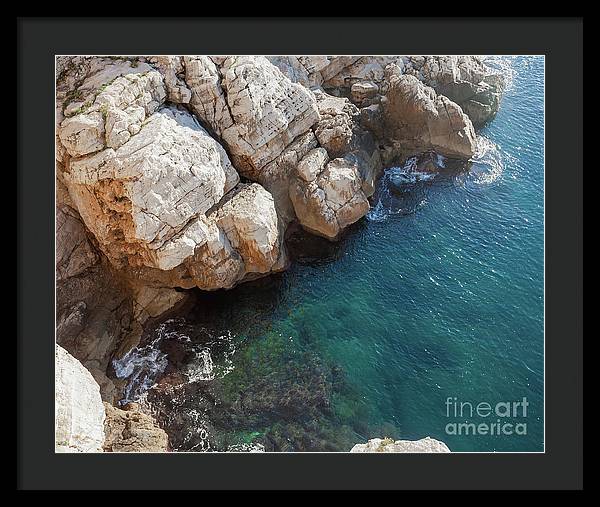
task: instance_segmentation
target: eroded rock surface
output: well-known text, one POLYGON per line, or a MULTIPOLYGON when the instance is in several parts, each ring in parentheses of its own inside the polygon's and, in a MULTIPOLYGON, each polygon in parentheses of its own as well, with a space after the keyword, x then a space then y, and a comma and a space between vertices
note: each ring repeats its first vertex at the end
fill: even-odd
POLYGON ((301 225, 310 232, 332 239, 337 238, 344 228, 355 222, 367 213, 369 209, 369 203, 362 189, 362 179, 356 165, 343 158, 337 158, 329 162, 319 171, 318 167, 323 163, 323 157, 312 155, 305 165, 311 165, 310 174, 316 174, 313 180, 307 182, 301 174, 290 188, 290 197, 301 225))
POLYGON ((422 439, 414 441, 407 440, 379 439, 380 438, 371 439, 365 444, 357 444, 349 451, 352 453, 369 453, 373 452, 390 453, 447 453, 451 452, 447 445, 440 441, 430 437, 426 437, 422 439))
POLYGON ((303 86, 293 83, 265 58, 249 57, 229 57, 220 59, 205 57, 186 57, 186 80, 192 91, 191 107, 194 112, 202 121, 206 122, 227 147, 235 166, 243 175, 261 183, 260 173, 262 168, 277 157, 298 136, 306 132, 319 118, 314 95, 303 86))
POLYGON ((426 86, 413 76, 401 74, 396 66, 390 65, 387 69, 388 75, 387 90, 382 110, 385 135, 394 149, 401 153, 410 154, 431 150, 452 158, 468 159, 475 154, 477 144, 475 132, 472 123, 459 106, 443 95, 438 95, 434 89, 426 86))
POLYGON ((117 149, 140 131, 142 122, 162 104, 166 97, 166 92, 161 74, 148 65, 143 63, 134 66, 131 62, 121 62, 117 64, 109 64, 88 76, 72 93, 71 101, 66 100, 63 112, 66 117, 60 124, 59 135, 62 144, 71 156, 76 157, 96 152, 106 147, 117 149))
POLYGON ((104 424, 105 414, 99 387, 90 373, 81 363, 60 346, 56 345, 55 356, 55 452, 101 452, 104 439, 104 424))
POLYGON ((137 403, 129 403, 122 410, 108 403, 104 403, 106 418, 104 425, 105 437, 103 445, 104 452, 168 452, 168 435, 159 427, 151 416, 143 412, 137 403))
POLYGON ((172 269, 192 255, 197 244, 205 241, 197 219, 221 200, 226 193, 233 188, 239 179, 224 150, 197 122, 189 113, 173 108, 163 108, 150 117, 138 134, 116 150, 110 148, 91 156, 71 160, 65 178, 71 196, 88 228, 98 240, 101 249, 117 267, 143 265, 164 270, 172 269))
POLYGON ((437 93, 442 94, 458 104, 470 118, 474 125, 480 126, 494 117, 498 110, 504 86, 504 81, 502 75, 490 69, 479 56, 425 56, 423 57, 407 57, 405 65, 405 73, 414 75, 427 85, 433 87, 437 93))

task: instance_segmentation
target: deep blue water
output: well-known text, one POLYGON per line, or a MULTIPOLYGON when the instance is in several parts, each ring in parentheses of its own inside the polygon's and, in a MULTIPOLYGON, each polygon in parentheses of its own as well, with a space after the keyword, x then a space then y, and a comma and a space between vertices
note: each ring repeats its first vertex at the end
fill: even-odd
MULTIPOLYGON (((332 246, 325 256, 320 242, 313 259, 305 247, 288 272, 228 292, 208 296, 185 318, 195 326, 210 322, 215 326, 208 333, 217 340, 212 354, 217 378, 224 386, 219 392, 232 404, 227 416, 210 422, 208 431, 225 432, 232 411, 240 409, 244 393, 269 398, 246 410, 248 420, 235 419, 236 431, 232 441, 259 442, 274 431, 283 442, 304 438, 280 426, 294 424, 294 418, 315 419, 310 407, 317 404, 331 428, 307 445, 310 450, 328 450, 327 443, 343 433, 342 443, 376 437, 417 439, 428 435, 443 440, 454 451, 543 451, 544 333, 544 57, 495 58, 510 80, 496 118, 479 132, 482 151, 467 172, 444 171, 432 180, 419 182, 398 195, 390 193, 387 182, 395 169, 389 170, 373 200, 372 212, 348 232, 339 245, 332 246), (528 403, 526 417, 508 418, 471 416, 455 417, 453 404, 448 418, 447 401, 478 403, 520 402, 525 397, 528 403), (456 422, 528 424, 524 435, 451 435, 446 424, 456 422), (325 394, 316 401, 310 397, 324 385, 325 394), (292 391, 291 402, 281 402, 292 391)), ((189 399, 175 407, 191 411, 189 399)), ((211 409, 204 404, 201 412, 210 420, 211 409)), ((188 442, 185 437, 180 449, 192 449, 188 442)), ((334 444, 335 449, 344 450, 345 443, 334 444)))

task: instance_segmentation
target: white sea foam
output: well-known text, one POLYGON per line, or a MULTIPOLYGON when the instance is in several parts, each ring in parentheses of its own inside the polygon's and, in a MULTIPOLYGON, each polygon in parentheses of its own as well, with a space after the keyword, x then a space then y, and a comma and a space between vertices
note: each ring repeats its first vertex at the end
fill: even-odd
MULTIPOLYGON (((436 176, 436 172, 419 171, 419 157, 411 157, 401 166, 392 167, 386 170, 375 195, 371 208, 366 217, 369 221, 376 222, 381 222, 393 215, 410 213, 426 203, 426 199, 423 198, 415 200, 410 198, 408 208, 405 202, 400 202, 391 189, 393 179, 402 178, 403 183, 401 187, 405 188, 408 196, 415 189, 417 184, 433 181, 436 176)), ((446 159, 442 155, 431 153, 432 160, 438 168, 445 168, 446 164, 446 159)), ((400 187, 396 185, 397 190, 400 187)))
POLYGON ((504 162, 503 155, 497 144, 486 137, 482 136, 478 136, 477 141, 477 152, 471 160, 473 165, 468 174, 470 181, 477 185, 485 185, 493 183, 502 175, 504 168, 504 162))
POLYGON ((228 447, 226 452, 245 452, 254 453, 265 452, 265 449, 263 445, 259 443, 254 443, 250 444, 235 444, 228 447))
POLYGON ((188 366, 186 373, 189 382, 208 381, 215 379, 214 364, 210 352, 210 350, 205 348, 195 352, 195 358, 188 366))
POLYGON ((156 338, 146 345, 135 347, 121 358, 112 360, 116 376, 122 379, 127 378, 128 382, 124 390, 124 396, 120 403, 125 403, 133 401, 139 401, 146 391, 154 386, 158 378, 165 370, 168 364, 167 355, 160 350, 159 345, 165 339, 177 339, 185 341, 190 339, 185 334, 170 330, 168 326, 175 321, 171 319, 162 323, 156 330, 156 338))

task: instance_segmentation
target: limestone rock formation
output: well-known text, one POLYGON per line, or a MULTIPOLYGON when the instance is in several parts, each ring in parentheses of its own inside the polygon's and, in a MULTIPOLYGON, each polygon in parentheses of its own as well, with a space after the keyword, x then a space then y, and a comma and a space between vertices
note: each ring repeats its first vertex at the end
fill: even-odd
POLYGON ((401 74, 396 66, 390 64, 387 68, 387 89, 385 98, 382 102, 382 112, 385 136, 397 152, 405 155, 431 150, 452 158, 468 159, 475 154, 477 144, 476 137, 472 123, 459 106, 443 95, 437 95, 433 89, 424 85, 414 76, 401 74))
POLYGON ((195 246, 204 240, 196 218, 210 209, 237 183, 238 177, 222 147, 205 131, 189 113, 172 108, 163 108, 148 118, 138 134, 116 150, 110 148, 91 156, 71 160, 65 178, 71 196, 88 228, 95 236, 101 249, 117 267, 143 265, 169 271, 193 254, 195 246))
POLYGON ((108 403, 104 403, 106 418, 104 427, 105 435, 103 446, 104 452, 168 452, 168 435, 159 427, 151 416, 143 412, 137 403, 129 403, 122 410, 108 403))
POLYGON ((319 118, 315 99, 311 92, 304 87, 292 82, 264 57, 249 57, 220 58, 186 57, 186 80, 192 91, 191 107, 194 112, 201 120, 207 123, 228 149, 235 167, 245 176, 264 185, 260 175, 262 168, 277 157, 298 136, 306 132, 319 118))
POLYGON ((379 439, 380 438, 371 439, 365 444, 357 444, 349 451, 352 453, 370 453, 374 452, 389 453, 448 453, 452 451, 442 442, 430 437, 426 437, 422 439, 414 441, 407 440, 379 439))
POLYGON ((423 57, 408 57, 406 61, 405 72, 416 76, 427 85, 433 87, 437 93, 442 94, 458 104, 469 117, 475 126, 480 126, 494 117, 498 110, 504 86, 504 81, 502 75, 489 69, 480 57, 472 56, 425 56, 423 57))
POLYGON ((65 104, 64 113, 66 117, 60 124, 59 135, 62 144, 71 156, 76 157, 96 152, 106 147, 117 149, 140 131, 142 122, 162 104, 166 97, 166 92, 161 74, 146 64, 140 64, 135 67, 128 61, 120 64, 108 65, 86 79, 72 93, 77 98, 65 104))
POLYGON ((320 88, 326 82, 342 72, 342 70, 357 62, 362 57, 354 56, 314 55, 312 56, 274 56, 268 57, 269 61, 278 67, 282 73, 286 75, 292 82, 301 84, 308 88, 320 88))
POLYGON ((376 183, 382 172, 382 163, 378 146, 372 133, 361 126, 361 114, 358 108, 347 99, 334 97, 321 91, 315 93, 321 119, 315 127, 315 133, 320 145, 326 149, 330 158, 344 157, 358 169, 362 181, 361 187, 365 195, 369 197, 373 194, 376 183))
POLYGON ((362 179, 356 165, 343 158, 337 158, 329 162, 324 166, 318 167, 325 162, 323 157, 311 152, 307 156, 309 160, 302 160, 301 167, 310 166, 310 169, 304 171, 290 188, 290 196, 299 221, 303 227, 310 232, 331 239, 336 239, 345 227, 355 222, 367 213, 369 209, 369 203, 362 189, 362 179), (306 174, 315 175, 313 180, 307 182, 304 178, 306 174))
POLYGON ((65 350, 56 344, 55 358, 55 452, 102 452, 102 446, 104 439, 104 424, 105 414, 101 399, 99 386, 86 368, 65 350))
POLYGON ((148 58, 148 62, 158 70, 164 78, 164 82, 167 92, 167 100, 175 104, 189 104, 191 97, 191 91, 185 81, 185 73, 184 60, 182 56, 162 55, 148 58))

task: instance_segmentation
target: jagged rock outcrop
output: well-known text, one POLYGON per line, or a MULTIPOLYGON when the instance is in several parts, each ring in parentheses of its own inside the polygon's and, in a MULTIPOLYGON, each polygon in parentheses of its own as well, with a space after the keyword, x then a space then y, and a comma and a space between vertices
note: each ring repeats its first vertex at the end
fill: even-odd
POLYGON ((475 154, 477 144, 475 132, 472 123, 459 106, 444 96, 436 94, 434 89, 426 86, 413 76, 402 74, 396 66, 391 65, 386 68, 387 76, 385 97, 382 103, 382 117, 384 125, 384 134, 387 141, 392 147, 394 151, 405 156, 431 150, 452 158, 468 159, 475 154))
POLYGON ((320 145, 326 149, 331 159, 340 157, 344 158, 357 167, 362 182, 361 187, 365 195, 369 197, 373 194, 376 182, 382 173, 382 163, 378 146, 372 133, 362 127, 360 120, 360 110, 346 98, 337 98, 321 91, 315 93, 318 107, 321 118, 314 130, 320 145))
POLYGON ((151 64, 160 72, 164 79, 164 84, 167 91, 167 100, 175 104, 188 104, 191 99, 191 91, 185 81, 185 71, 184 60, 182 56, 162 55, 160 56, 151 57, 147 60, 151 64))
POLYGON ((60 346, 56 345, 55 356, 55 452, 102 452, 102 446, 104 439, 104 424, 105 414, 99 387, 90 373, 81 363, 60 346))
POLYGON ((106 417, 104 425, 105 437, 103 445, 104 452, 167 452, 169 448, 167 433, 159 427, 151 416, 143 412, 137 403, 128 403, 122 410, 108 403, 104 403, 106 417))
POLYGON ((222 147, 205 131, 189 113, 172 108, 163 108, 147 119, 139 133, 116 150, 111 148, 94 155, 71 160, 65 178, 71 196, 88 228, 95 235, 101 249, 116 267, 143 265, 169 271, 194 253, 195 246, 205 240, 197 224, 198 218, 219 202, 225 194, 237 184, 239 178, 222 147))
POLYGON ((442 94, 458 104, 469 117, 475 126, 480 126, 494 117, 498 110, 504 86, 504 81, 502 75, 489 69, 479 56, 422 56, 420 57, 407 57, 404 72, 416 76, 427 85, 433 87, 437 93, 442 94))
POLYGON ((369 208, 368 198, 374 191, 375 182, 380 174, 382 167, 378 148, 372 135, 361 127, 357 120, 360 114, 358 108, 344 98, 333 97, 322 91, 315 91, 320 118, 314 129, 314 140, 301 158, 297 161, 295 169, 296 177, 292 181, 289 188, 289 195, 296 215, 300 224, 308 231, 332 240, 338 238, 343 229, 358 220, 368 212, 369 208))
MULTIPOLYGON (((282 229, 295 218, 312 230, 333 239, 338 236, 341 229, 361 217, 369 209, 365 196, 373 194, 374 184, 381 170, 381 161, 373 136, 358 124, 359 110, 346 99, 335 98, 321 91, 314 94, 305 87, 293 82, 268 60, 262 57, 185 57, 186 81, 192 92, 191 106, 194 112, 224 143, 237 169, 246 177, 263 185, 273 195, 282 229), (297 198, 295 207, 290 200, 291 195, 298 196, 303 183, 296 180, 297 168, 306 154, 320 146, 326 150, 330 158, 346 157, 346 168, 355 167, 359 172, 344 170, 342 194, 347 191, 362 191, 343 203, 340 218, 336 218, 340 202, 297 198), (318 209, 328 212, 321 219, 321 225, 315 228, 318 209), (310 216, 301 216, 310 209, 310 216), (307 207, 303 202, 312 202, 307 207)), ((312 80, 294 79, 305 84, 326 81, 345 66, 355 61, 357 57, 333 57, 314 61, 311 69, 320 76, 312 80)), ((308 60, 289 57, 296 70, 303 68, 302 61, 308 65, 308 60)), ((333 175, 341 171, 332 169, 332 179, 338 181, 333 175)), ((320 183, 328 181, 326 176, 320 183)))
POLYGON ((206 122, 226 146, 236 168, 245 176, 262 184, 261 173, 262 168, 277 157, 296 137, 306 132, 319 118, 314 95, 303 86, 293 83, 265 58, 245 57, 210 58, 206 57, 186 57, 186 80, 192 91, 191 107, 194 112, 202 121, 206 122))
POLYGON ((452 451, 442 442, 430 437, 426 437, 422 439, 414 441, 407 440, 379 439, 380 438, 371 439, 365 444, 357 444, 349 451, 352 453, 369 453, 373 452, 390 453, 448 453, 452 451))
POLYGON ((325 159, 322 154, 312 151, 301 161, 299 176, 290 188, 290 197, 301 224, 308 231, 325 237, 329 239, 336 239, 347 226, 355 222, 367 213, 369 209, 369 203, 362 189, 362 180, 356 165, 343 158, 337 158, 324 165, 325 159), (305 178, 314 178, 308 182, 305 178))
POLYGON ((162 104, 166 97, 166 92, 161 74, 145 63, 133 67, 130 61, 119 65, 110 65, 84 81, 74 92, 77 98, 65 105, 64 111, 65 119, 60 123, 59 136, 62 144, 72 158, 96 152, 106 147, 117 149, 140 131, 142 122, 162 104), (100 79, 102 83, 98 86, 100 79))
POLYGON ((318 88, 322 87, 324 83, 340 73, 344 69, 350 66, 362 58, 357 56, 336 56, 315 55, 311 56, 275 56, 267 57, 271 63, 277 66, 284 75, 293 82, 301 84, 308 88, 318 88))

